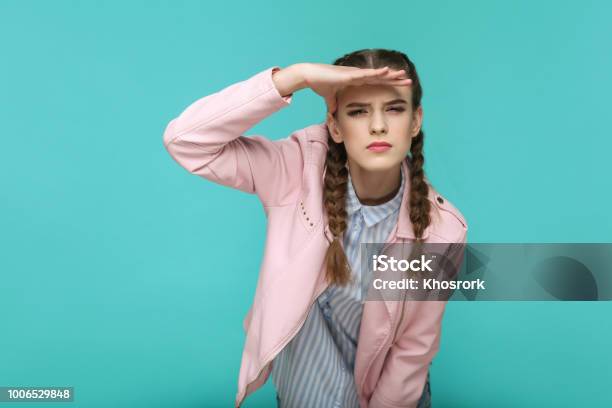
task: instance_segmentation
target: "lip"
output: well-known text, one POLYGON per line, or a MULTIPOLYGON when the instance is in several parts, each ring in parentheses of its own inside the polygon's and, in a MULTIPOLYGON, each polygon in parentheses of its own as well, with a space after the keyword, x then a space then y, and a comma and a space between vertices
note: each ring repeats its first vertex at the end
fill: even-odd
POLYGON ((367 147, 367 149, 376 152, 382 152, 387 150, 391 148, 393 146, 387 142, 381 141, 377 141, 370 143, 367 147))

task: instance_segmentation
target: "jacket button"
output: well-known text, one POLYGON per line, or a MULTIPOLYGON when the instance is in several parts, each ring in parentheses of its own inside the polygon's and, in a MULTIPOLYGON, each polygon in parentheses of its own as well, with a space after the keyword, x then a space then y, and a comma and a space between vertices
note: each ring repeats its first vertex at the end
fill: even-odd
POLYGON ((304 210, 303 214, 306 215, 306 212, 304 210))
POLYGON ((437 196, 437 201, 441 204, 445 203, 444 202, 443 198, 439 196, 437 196))
POLYGON ((309 221, 309 217, 306 217, 306 220, 309 221))
POLYGON ((311 222, 310 225, 311 226, 315 225, 311 222))

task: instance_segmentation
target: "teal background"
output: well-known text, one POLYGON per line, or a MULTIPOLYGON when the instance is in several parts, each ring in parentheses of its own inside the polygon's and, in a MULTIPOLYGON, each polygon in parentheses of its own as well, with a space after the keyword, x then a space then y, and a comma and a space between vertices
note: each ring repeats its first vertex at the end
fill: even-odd
MULTIPOLYGON (((0 386, 75 386, 76 403, 53 406, 104 407, 233 407, 243 343, 242 320, 252 300, 264 245, 265 217, 258 198, 190 175, 173 161, 161 143, 165 125, 195 100, 274 65, 285 66, 304 61, 329 63, 346 52, 369 47, 395 48, 407 53, 415 62, 423 83, 427 170, 430 180, 468 218, 470 242, 612 242, 610 134, 609 118, 612 60, 610 50, 612 5, 608 2, 515 1, 511 2, 286 2, 106 1, 3 1, 0 5, 2 147, 0 151, 0 386)), ((504 302, 451 302, 445 316, 441 349, 432 366, 433 407, 612 407, 609 388, 612 369, 610 303, 504 302)), ((251 129, 276 139, 324 118, 324 101, 308 89, 296 94, 291 104, 251 129)), ((245 401, 244 407, 266 407, 275 404, 272 380, 245 401)))

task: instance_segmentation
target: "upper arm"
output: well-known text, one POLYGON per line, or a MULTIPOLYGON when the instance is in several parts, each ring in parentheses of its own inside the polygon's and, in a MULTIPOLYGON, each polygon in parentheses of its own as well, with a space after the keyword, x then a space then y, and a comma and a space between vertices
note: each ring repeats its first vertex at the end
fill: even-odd
POLYGON ((247 136, 240 136, 212 151, 208 151, 188 142, 176 141, 170 144, 167 148, 173 158, 191 173, 219 184, 257 195, 265 206, 274 206, 288 204, 296 199, 301 183, 304 164, 304 158, 303 147, 299 140, 299 134, 295 133, 290 136, 279 140, 271 140, 261 135, 247 136))

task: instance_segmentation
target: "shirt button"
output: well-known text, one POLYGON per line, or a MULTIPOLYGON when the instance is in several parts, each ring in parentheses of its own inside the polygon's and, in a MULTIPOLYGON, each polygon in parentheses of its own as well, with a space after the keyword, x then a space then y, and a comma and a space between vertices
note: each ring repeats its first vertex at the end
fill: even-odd
POLYGON ((326 302, 323 306, 323 313, 325 317, 329 318, 331 314, 331 309, 329 305, 330 304, 326 302))
POLYGON ((444 201, 442 197, 438 196, 436 197, 438 198, 436 198, 439 203, 442 204, 444 203, 444 201))

